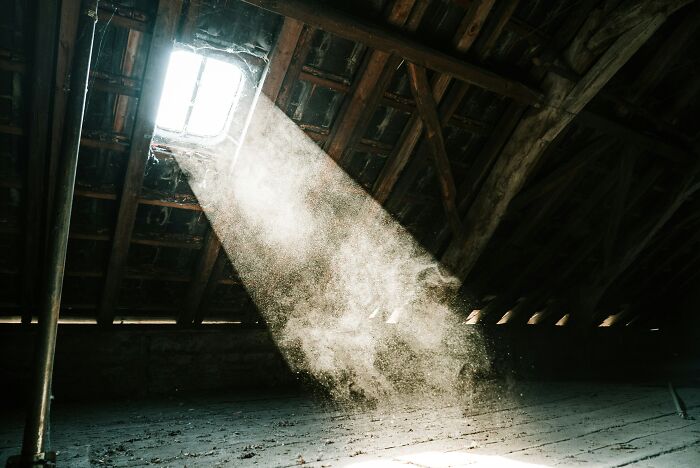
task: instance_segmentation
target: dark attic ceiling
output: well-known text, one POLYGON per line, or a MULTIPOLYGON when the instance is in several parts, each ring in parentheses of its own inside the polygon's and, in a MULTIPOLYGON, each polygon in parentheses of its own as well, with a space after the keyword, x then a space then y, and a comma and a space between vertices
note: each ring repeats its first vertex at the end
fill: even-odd
MULTIPOLYGON (((262 321, 208 223, 182 172, 167 148, 140 144, 136 136, 152 133, 154 116, 143 115, 138 103, 160 93, 149 77, 149 63, 162 63, 172 41, 223 50, 242 58, 259 78, 266 74, 262 90, 429 250, 466 281, 465 291, 473 300, 469 323, 539 325, 570 324, 659 327, 684 318, 676 306, 700 285, 700 222, 697 187, 700 88, 700 3, 689 1, 360 0, 354 1, 123 0, 101 1, 92 65, 89 106, 84 121, 61 313, 63 322, 116 323, 171 321, 196 325, 223 322, 260 325, 262 321)), ((0 316, 4 322, 28 321, 37 315, 38 297, 66 95, 68 73, 80 1, 62 0, 60 7, 40 8, 22 0, 5 0, 0 25, 0 316)))

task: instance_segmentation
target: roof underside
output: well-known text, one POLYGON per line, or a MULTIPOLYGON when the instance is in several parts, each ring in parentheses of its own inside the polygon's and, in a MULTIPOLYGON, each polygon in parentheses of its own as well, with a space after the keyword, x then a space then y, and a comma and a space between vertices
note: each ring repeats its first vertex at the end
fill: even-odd
MULTIPOLYGON (((698 284, 700 227, 698 197, 688 196, 676 207, 679 191, 695 184, 698 132, 696 113, 700 104, 700 13, 696 3, 670 16, 547 148, 531 170, 466 277, 466 287, 482 323, 553 324, 578 308, 605 277, 592 322, 624 326, 660 326, 683 315, 673 307, 698 284)), ((125 189, 135 182, 127 175, 132 137, 138 129, 138 105, 159 9, 157 0, 101 2, 93 58, 90 100, 84 123, 63 296, 63 320, 95 320, 106 313, 121 321, 175 320, 184 316, 192 323, 227 321, 254 324, 263 322, 210 227, 174 157, 157 147, 146 152, 144 177, 138 188, 133 231, 119 225, 125 189), (115 236, 128 236, 123 275, 114 275, 115 236), (105 300, 105 288, 117 288, 114 301, 105 300)), ((175 23, 178 42, 234 50, 255 67, 271 62, 267 80, 276 80, 275 103, 438 258, 443 258, 456 238, 445 211, 439 166, 433 163, 430 144, 415 127, 421 123, 406 60, 391 56, 380 68, 373 48, 235 0, 186 1, 175 23), (358 99, 366 82, 374 83, 374 98, 358 99)), ((0 318, 36 316, 51 185, 55 177, 56 118, 42 134, 35 117, 42 108, 35 89, 40 71, 34 44, 45 27, 23 0, 6 1, 0 29, 0 318), (50 140, 47 151, 36 155, 30 142, 38 135, 50 140)), ((573 74, 556 68, 551 54, 562 50, 600 2, 528 1, 368 0, 336 3, 348 16, 383 25, 390 31, 406 29, 422 44, 443 51, 538 91, 547 73, 573 74), (465 25, 473 26, 475 4, 483 6, 475 38, 465 47, 465 25)), ((469 214, 515 125, 532 110, 532 105, 452 78, 437 101, 459 217, 469 219, 469 214)), ((70 44, 56 49, 49 81, 63 87, 70 44)), ((50 100, 54 114, 63 105, 58 92, 50 100)), ((442 79, 438 72, 427 70, 433 87, 442 79)), ((71 27, 65 17, 60 22, 60 36, 71 27)))

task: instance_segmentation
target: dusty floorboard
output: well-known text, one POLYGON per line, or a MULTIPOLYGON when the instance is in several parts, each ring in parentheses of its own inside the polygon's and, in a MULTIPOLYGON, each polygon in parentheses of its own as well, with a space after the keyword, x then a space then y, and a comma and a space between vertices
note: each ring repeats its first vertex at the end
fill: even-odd
MULTIPOLYGON (((587 384, 542 384, 521 384, 506 396, 492 396, 467 406, 415 407, 408 405, 390 410, 339 409, 306 398, 285 396, 254 396, 227 399, 118 403, 107 405, 55 406, 51 440, 59 453, 60 466, 158 466, 187 467, 227 466, 353 466, 358 468, 419 466, 426 467, 477 466, 509 467, 560 466, 647 466, 700 467, 700 420, 679 418, 666 387, 587 384)), ((4 466, 6 457, 18 451, 22 423, 21 414, 5 414, 0 422, 0 466, 4 466)), ((700 388, 679 388, 691 417, 700 417, 700 388)))

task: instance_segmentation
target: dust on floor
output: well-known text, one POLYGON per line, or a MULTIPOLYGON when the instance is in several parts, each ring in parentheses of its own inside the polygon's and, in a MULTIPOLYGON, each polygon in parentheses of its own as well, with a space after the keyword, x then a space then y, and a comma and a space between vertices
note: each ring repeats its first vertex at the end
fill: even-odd
MULTIPOLYGON (((509 467, 566 466, 700 466, 700 420, 679 418, 666 386, 539 383, 519 384, 507 394, 492 393, 463 406, 412 407, 408 406, 379 409, 340 408, 305 397, 276 395, 81 405, 55 405, 51 436, 54 449, 59 451, 59 466, 80 467, 86 466, 234 467, 350 466, 361 468, 401 466, 440 467, 475 466, 509 467)), ((0 466, 4 466, 6 458, 20 450, 22 415, 6 413, 0 420, 0 466)), ((679 388, 690 417, 700 417, 700 388, 679 388)))

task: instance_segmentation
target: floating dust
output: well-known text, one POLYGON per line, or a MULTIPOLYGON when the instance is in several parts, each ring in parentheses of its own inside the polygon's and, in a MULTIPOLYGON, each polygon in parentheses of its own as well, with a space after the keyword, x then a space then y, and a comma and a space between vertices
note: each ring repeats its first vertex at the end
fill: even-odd
POLYGON ((175 156, 249 294, 263 314, 277 344, 293 369, 311 374, 340 401, 361 400, 380 403, 396 401, 459 398, 469 392, 471 377, 489 369, 489 361, 480 332, 464 325, 466 314, 457 307, 455 299, 460 283, 453 277, 279 109, 261 96, 240 151, 229 141, 210 147, 175 151, 175 156))

